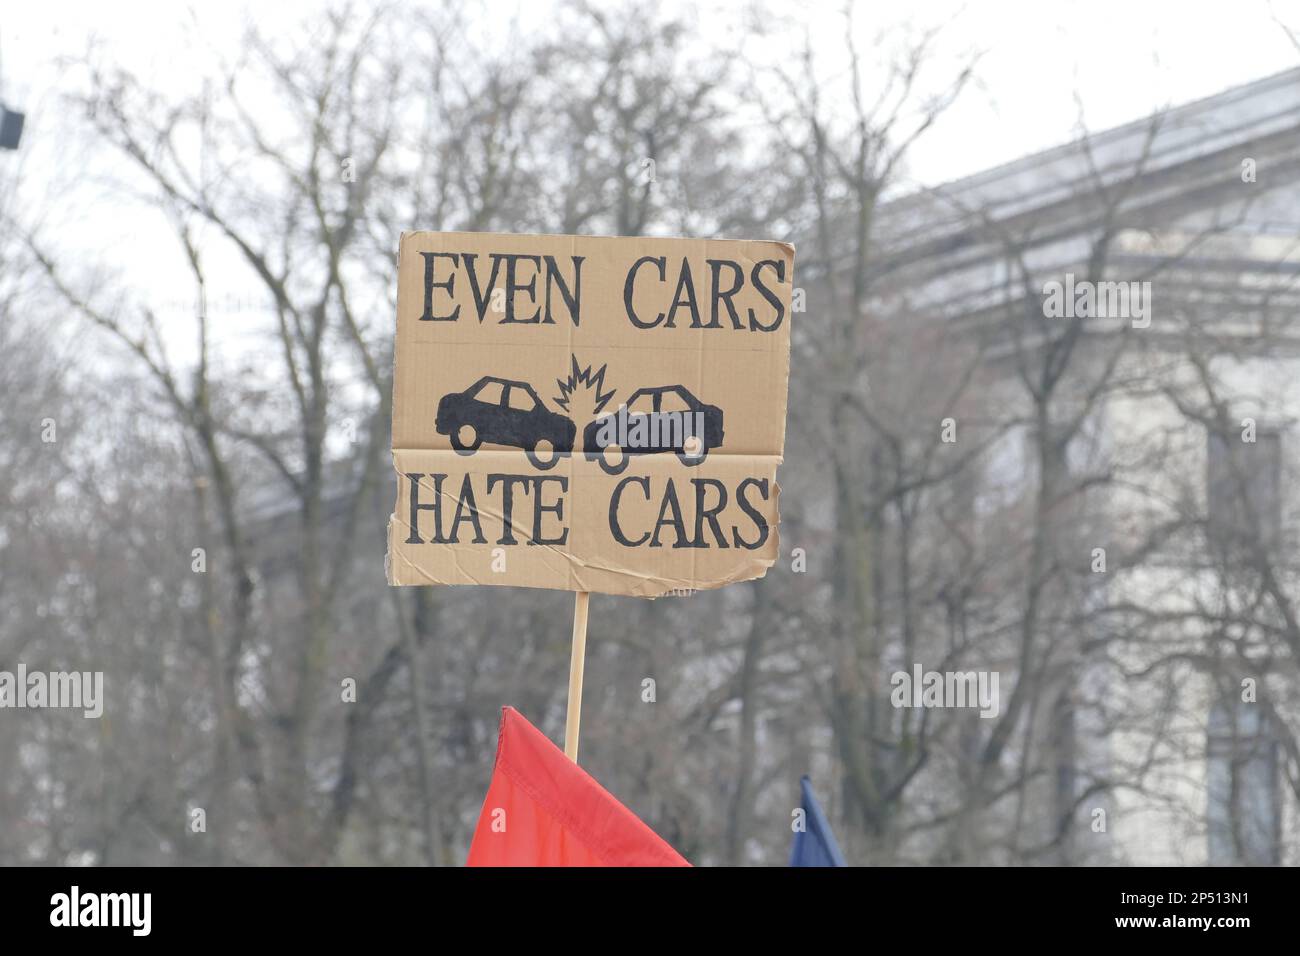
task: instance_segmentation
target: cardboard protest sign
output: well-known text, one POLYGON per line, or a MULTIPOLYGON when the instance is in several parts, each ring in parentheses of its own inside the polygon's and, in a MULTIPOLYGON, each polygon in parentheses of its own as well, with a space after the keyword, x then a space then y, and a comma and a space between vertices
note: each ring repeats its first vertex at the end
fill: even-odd
POLYGON ((654 597, 675 590, 710 588, 762 576, 778 555, 776 469, 782 460, 788 383, 793 247, 777 242, 419 232, 401 236, 392 437, 399 496, 389 524, 388 578, 394 585, 499 584, 654 597))

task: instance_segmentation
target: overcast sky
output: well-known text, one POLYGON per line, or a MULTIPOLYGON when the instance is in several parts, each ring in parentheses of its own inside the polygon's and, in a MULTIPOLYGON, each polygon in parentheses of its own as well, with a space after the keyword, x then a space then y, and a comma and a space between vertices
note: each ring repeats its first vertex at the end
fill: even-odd
MULTIPOLYGON (((872 40, 883 28, 946 25, 932 75, 947 78, 974 50, 982 53, 976 83, 912 152, 907 172, 911 184, 933 184, 957 178, 1075 138, 1079 120, 1076 96, 1085 105, 1087 126, 1095 132, 1300 65, 1300 51, 1281 24, 1300 34, 1300 0, 1238 0, 1216 3, 1163 0, 990 0, 873 3, 862 3, 855 34, 868 62, 880 58, 872 40)), ((88 259, 130 271, 149 266, 151 293, 182 307, 192 294, 184 268, 157 268, 180 254, 165 231, 134 210, 128 216, 104 201, 94 182, 104 159, 63 135, 72 124, 59 114, 60 58, 82 55, 93 38, 111 57, 160 87, 200 89, 204 77, 194 70, 193 43, 228 52, 236 48, 245 22, 254 17, 265 32, 286 33, 324 8, 326 3, 205 0, 190 3, 71 0, 58 3, 12 2, 0 15, 0 96, 28 114, 28 131, 22 152, 0 157, 0 162, 22 162, 24 199, 38 209, 71 207, 49 231, 59 230, 84 246, 88 259), (76 181, 53 182, 47 168, 76 181), (168 274, 177 278, 175 289, 165 287, 168 274)), ((831 72, 845 36, 839 3, 789 3, 795 29, 789 46, 793 57, 803 16, 831 72)), ((487 24, 530 23, 551 15, 546 3, 492 0, 487 24)), ((740 16, 746 0, 724 0, 698 7, 709 37, 728 37, 725 20, 740 16)), ((230 316, 226 327, 235 332, 248 316, 230 316)), ((779 38, 765 52, 785 55, 779 38)))
MULTIPOLYGON (((864 3, 858 29, 864 51, 882 23, 947 22, 945 54, 954 58, 972 49, 983 51, 978 83, 913 156, 911 171, 917 182, 931 183, 952 179, 1070 139, 1076 128, 1075 91, 1087 107, 1087 125, 1096 130, 1148 115, 1155 108, 1190 101, 1300 64, 1300 53, 1277 20, 1300 32, 1300 0, 1235 0, 1213 4, 1180 0, 943 0, 924 2, 864 3)), ((71 0, 54 4, 11 2, 0 16, 0 54, 4 94, 20 108, 58 75, 52 67, 58 56, 81 54, 92 35, 133 68, 179 86, 191 82, 181 40, 197 31, 216 48, 237 42, 244 18, 254 15, 265 27, 288 29, 324 4, 307 2, 245 3, 220 0, 115 3, 98 0, 71 0)), ((810 3, 808 15, 834 46, 841 27, 838 3, 810 3)), ((731 16, 743 3, 708 3, 705 18, 731 16)), ((517 5, 526 18, 545 15, 545 4, 535 0, 517 5)), ((500 23, 515 5, 506 0, 489 3, 500 23)))

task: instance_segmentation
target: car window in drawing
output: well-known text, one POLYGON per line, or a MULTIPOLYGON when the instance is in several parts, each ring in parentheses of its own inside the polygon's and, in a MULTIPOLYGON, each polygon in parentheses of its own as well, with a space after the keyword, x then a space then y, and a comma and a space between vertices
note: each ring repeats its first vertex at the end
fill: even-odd
POLYGON ((692 405, 687 399, 680 387, 676 387, 663 390, 661 394, 659 412, 687 412, 692 410, 692 405))
POLYGON ((630 414, 649 414, 655 411, 654 406, 655 394, 651 389, 642 389, 632 395, 628 402, 627 408, 630 414))
POLYGON ((525 412, 534 410, 539 404, 537 397, 526 386, 512 385, 507 391, 507 402, 511 409, 525 412))
POLYGON ((501 382, 485 379, 466 393, 469 398, 489 404, 501 404, 503 387, 501 382))

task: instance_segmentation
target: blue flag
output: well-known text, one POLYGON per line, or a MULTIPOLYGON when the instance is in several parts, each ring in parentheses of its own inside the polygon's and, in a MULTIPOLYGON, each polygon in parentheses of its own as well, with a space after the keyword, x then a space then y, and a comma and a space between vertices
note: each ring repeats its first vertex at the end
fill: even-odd
POLYGON ((809 779, 806 775, 800 779, 801 797, 801 806, 804 811, 804 830, 795 832, 790 861, 791 867, 842 867, 846 865, 824 814, 812 791, 809 779))

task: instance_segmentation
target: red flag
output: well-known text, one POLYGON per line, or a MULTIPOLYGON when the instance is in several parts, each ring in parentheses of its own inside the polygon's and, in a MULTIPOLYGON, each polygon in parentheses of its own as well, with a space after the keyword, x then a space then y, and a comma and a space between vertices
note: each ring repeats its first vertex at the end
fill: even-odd
POLYGON ((494 772, 468 856, 468 866, 689 866, 688 862, 510 706, 503 707, 494 772))

